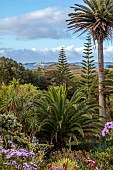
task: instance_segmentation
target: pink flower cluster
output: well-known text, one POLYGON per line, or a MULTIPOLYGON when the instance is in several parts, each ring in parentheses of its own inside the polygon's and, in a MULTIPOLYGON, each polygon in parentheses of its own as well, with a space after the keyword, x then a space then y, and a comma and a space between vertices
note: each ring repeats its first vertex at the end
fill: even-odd
POLYGON ((92 170, 98 170, 98 167, 97 169, 96 165, 95 161, 94 161, 89 158, 88 158, 86 162, 87 164, 92 165, 90 166, 94 169, 92 170))
POLYGON ((105 125, 104 129, 102 131, 102 136, 105 136, 108 132, 109 134, 109 130, 112 129, 113 129, 113 121, 111 122, 107 122, 105 125))

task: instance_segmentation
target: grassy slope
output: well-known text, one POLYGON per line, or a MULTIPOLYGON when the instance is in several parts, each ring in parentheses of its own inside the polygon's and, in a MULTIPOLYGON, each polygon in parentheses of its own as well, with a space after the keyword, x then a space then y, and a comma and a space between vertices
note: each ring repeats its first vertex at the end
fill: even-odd
MULTIPOLYGON (((83 67, 74 65, 69 65, 69 68, 73 75, 78 76, 80 76, 81 72, 81 68, 83 67)), ((50 71, 51 70, 56 70, 56 65, 54 64, 55 65, 47 66, 46 66, 44 70, 50 71)), ((95 70, 97 74, 98 69, 95 69, 95 70)))

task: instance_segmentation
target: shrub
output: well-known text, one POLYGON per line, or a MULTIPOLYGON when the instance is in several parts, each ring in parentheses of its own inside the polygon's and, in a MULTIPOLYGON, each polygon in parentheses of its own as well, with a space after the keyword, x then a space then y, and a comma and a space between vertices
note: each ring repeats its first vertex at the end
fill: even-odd
POLYGON ((25 170, 36 170, 40 168, 40 165, 43 160, 44 152, 42 151, 41 153, 41 151, 35 154, 32 150, 30 151, 27 150, 23 148, 20 148, 13 144, 13 142, 9 140, 8 142, 9 148, 7 149, 3 147, 2 146, 3 141, 1 139, 0 141, 1 145, 0 152, 0 168, 3 170, 14 170, 18 169, 25 170))

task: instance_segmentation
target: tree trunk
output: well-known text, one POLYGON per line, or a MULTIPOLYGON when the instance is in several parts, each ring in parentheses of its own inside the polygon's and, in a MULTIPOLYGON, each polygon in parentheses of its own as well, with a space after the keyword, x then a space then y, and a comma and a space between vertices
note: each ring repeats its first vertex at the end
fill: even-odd
POLYGON ((104 88, 104 63, 103 48, 103 38, 99 38, 98 41, 98 72, 99 86, 99 104, 101 107, 100 109, 99 107, 99 112, 100 116, 102 116, 101 120, 106 121, 106 114, 105 109, 105 105, 104 90, 103 92, 104 88))

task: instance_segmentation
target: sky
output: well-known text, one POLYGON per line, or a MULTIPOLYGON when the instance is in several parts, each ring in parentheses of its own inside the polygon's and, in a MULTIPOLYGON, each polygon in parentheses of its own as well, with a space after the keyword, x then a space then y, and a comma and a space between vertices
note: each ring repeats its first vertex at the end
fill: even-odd
MULTIPOLYGON (((76 62, 80 62, 83 58, 82 59, 83 54, 83 50, 86 37, 86 34, 83 35, 77 38, 76 39, 77 35, 72 33, 71 31, 68 31, 66 20, 69 19, 68 14, 73 11, 70 7, 76 3, 83 4, 83 0, 4 0, 1 1, 0 20, 0 56, 4 56, 15 60, 20 63, 39 62, 37 63, 44 62, 57 62, 60 50, 62 46, 64 47, 68 63, 76 62)), ((104 44, 104 60, 109 62, 113 62, 113 45, 110 41, 104 44)), ((97 62, 97 49, 94 48, 94 58, 97 62)))

